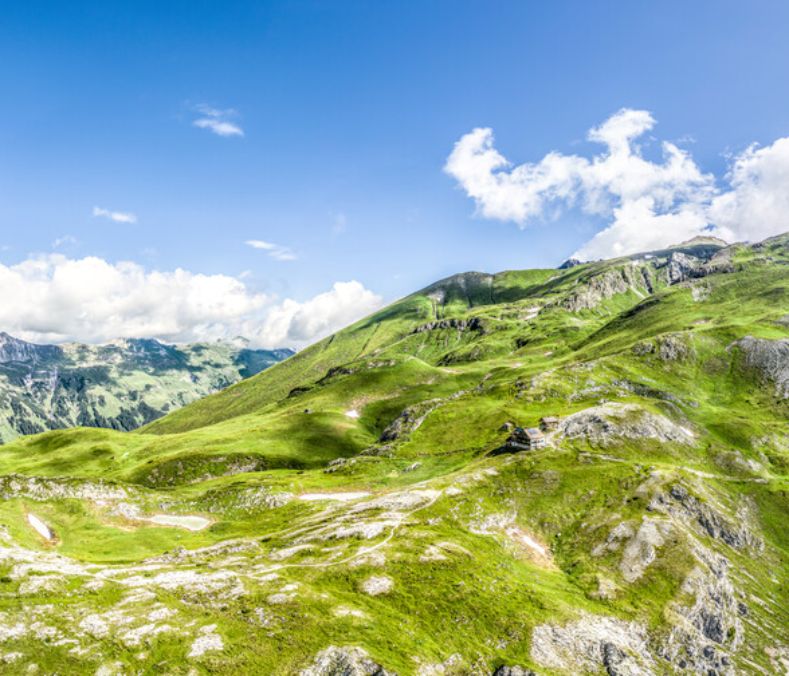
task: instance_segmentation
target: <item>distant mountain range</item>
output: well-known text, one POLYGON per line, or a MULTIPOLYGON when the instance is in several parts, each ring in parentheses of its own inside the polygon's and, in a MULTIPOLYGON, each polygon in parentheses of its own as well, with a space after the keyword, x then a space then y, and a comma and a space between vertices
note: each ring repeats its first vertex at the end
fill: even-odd
POLYGON ((78 426, 103 427, 119 430, 131 430, 148 423, 175 409, 257 373, 293 354, 289 349, 255 350, 230 342, 199 343, 184 345, 168 345, 152 339, 119 340, 103 346, 73 343, 62 345, 39 345, 20 340, 2 331, 0 335, 0 441, 6 442, 20 435, 78 426))

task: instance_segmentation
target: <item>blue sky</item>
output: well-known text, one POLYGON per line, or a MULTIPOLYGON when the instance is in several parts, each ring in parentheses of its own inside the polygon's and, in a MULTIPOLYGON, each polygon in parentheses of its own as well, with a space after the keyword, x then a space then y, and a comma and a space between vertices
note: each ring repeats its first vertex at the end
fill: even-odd
MULTIPOLYGON (((284 327, 256 341, 305 344, 354 316, 339 297, 304 306, 342 281, 359 283, 346 301, 366 310, 458 271, 552 266, 578 250, 606 256, 609 239, 583 249, 598 231, 610 226, 627 197, 604 185, 608 207, 592 208, 595 178, 580 172, 567 200, 555 181, 526 218, 487 192, 473 195, 479 148, 455 175, 443 170, 456 142, 476 128, 491 128, 496 151, 516 165, 539 162, 550 151, 594 161, 606 148, 586 135, 624 107, 652 114, 634 138, 646 162, 662 163, 660 141, 674 142, 703 174, 713 175, 705 189, 728 192, 726 173, 753 142, 765 148, 789 134, 789 5, 781 2, 255 2, 191 2, 4 3, 0 34, 0 80, 4 101, 0 113, 0 262, 26 298, 62 293, 50 284, 61 263, 92 257, 109 265, 114 276, 119 261, 135 261, 137 278, 122 271, 115 297, 119 307, 149 282, 151 271, 236 279, 243 286, 212 289, 240 296, 236 314, 177 307, 191 319, 182 324, 133 326, 132 319, 92 332, 54 317, 0 318, 12 330, 31 338, 100 340, 144 331, 175 340, 246 330, 280 312, 284 327), (133 222, 113 221, 112 214, 134 214, 133 222), (323 323, 296 314, 325 312, 323 323), (225 136, 210 130, 214 122, 224 123, 225 136), (254 248, 248 241, 268 242, 277 248, 254 248)), ((728 224, 755 200, 737 193, 737 206, 715 205, 695 187, 693 196, 672 192, 668 201, 689 200, 688 218, 728 209, 728 224)), ((91 295, 82 289, 64 306, 78 314, 91 295)), ((784 171, 778 147, 769 161, 784 171)), ((531 190, 516 175, 514 191, 531 190)), ((731 226, 732 237, 749 237, 731 226)), ((675 208, 660 206, 650 217, 675 208)))

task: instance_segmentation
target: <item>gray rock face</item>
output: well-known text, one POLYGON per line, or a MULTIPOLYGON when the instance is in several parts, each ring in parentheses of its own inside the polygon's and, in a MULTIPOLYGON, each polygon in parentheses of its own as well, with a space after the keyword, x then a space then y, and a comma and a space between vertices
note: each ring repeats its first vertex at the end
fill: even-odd
POLYGON ((582 288, 568 297, 562 302, 562 306, 572 312, 595 308, 601 302, 616 295, 632 290, 636 290, 640 293, 649 292, 642 269, 639 265, 627 264, 620 267, 609 270, 592 277, 583 284, 582 288))
POLYGON ((384 429, 379 439, 380 442, 394 441, 403 437, 419 428, 429 414, 442 403, 443 399, 431 399, 408 407, 402 411, 402 413, 384 429))
POLYGON ((467 331, 473 331, 485 334, 485 327, 483 322, 479 317, 474 317, 469 319, 459 319, 455 318, 438 320, 427 323, 414 328, 413 333, 421 333, 444 329, 452 329, 460 332, 467 331))
POLYGON ((557 269, 561 270, 568 269, 575 267, 579 265, 584 264, 579 259, 571 257, 559 265, 557 269))
POLYGON ((695 599, 691 605, 674 607, 683 621, 675 622, 667 640, 660 650, 662 656, 674 664, 677 669, 699 674, 715 673, 722 676, 734 673, 729 657, 736 652, 742 641, 742 622, 734 588, 728 577, 728 560, 706 549, 698 548, 695 553, 699 564, 689 575, 683 584, 682 591, 695 599))
POLYGON ((619 568, 625 580, 632 583, 643 575, 647 567, 653 563, 657 556, 657 550, 665 544, 667 536, 671 533, 672 527, 667 521, 644 517, 637 531, 631 523, 623 522, 619 524, 611 530, 605 541, 597 545, 591 552, 594 557, 602 556, 606 553, 616 551, 624 545, 623 553, 619 568))
POLYGON ((300 676, 395 676, 393 672, 389 672, 373 661, 363 649, 356 647, 340 647, 330 646, 317 655, 313 664, 300 672, 300 676))
POLYGON ((585 614, 579 619, 562 626, 547 624, 537 626, 532 633, 531 656, 537 663, 547 668, 567 673, 596 673, 604 667, 608 674, 619 676, 649 676, 655 673, 654 661, 648 647, 648 635, 644 626, 634 622, 627 622, 611 617, 585 614))
POLYGON ((744 521, 734 524, 707 504, 692 496, 682 485, 676 484, 669 489, 669 496, 683 507, 686 513, 698 523, 710 537, 721 540, 735 549, 742 549, 748 546, 759 551, 763 545, 760 538, 752 533, 744 521))
POLYGON ((468 390, 459 390, 448 397, 431 399, 417 403, 404 409, 399 416, 386 427, 379 438, 380 443, 393 442, 404 438, 419 428, 430 413, 443 404, 457 399, 468 394, 468 390))
POLYGON ((686 338, 676 335, 665 335, 658 342, 658 354, 661 360, 666 361, 684 361, 694 353, 686 338))
POLYGON ((691 278, 701 277, 706 275, 706 271, 703 266, 703 262, 694 256, 690 256, 681 252, 675 252, 670 255, 666 268, 667 279, 670 284, 676 284, 691 278))
POLYGON ((729 348, 736 347, 740 349, 744 356, 746 366, 757 371, 766 379, 774 383, 776 394, 783 398, 789 398, 789 339, 772 340, 755 338, 750 336, 746 337, 731 344, 729 348))
POLYGON ((662 442, 672 442, 692 445, 694 438, 692 432, 676 424, 663 415, 653 413, 633 404, 610 403, 589 408, 564 418, 560 424, 560 429, 566 438, 585 438, 595 444, 608 445, 618 438, 631 439, 652 439, 662 442))
POLYGON ((647 567, 653 563, 657 556, 657 550, 665 544, 666 538, 672 530, 669 523, 648 518, 644 518, 636 534, 625 546, 622 559, 620 563, 620 571, 627 582, 634 582, 643 575, 647 567))

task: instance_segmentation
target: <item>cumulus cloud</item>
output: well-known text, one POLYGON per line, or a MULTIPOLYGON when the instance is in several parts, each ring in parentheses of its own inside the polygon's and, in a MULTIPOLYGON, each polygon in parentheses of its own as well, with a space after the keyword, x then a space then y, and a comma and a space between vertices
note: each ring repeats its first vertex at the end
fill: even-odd
POLYGON ((223 137, 244 136, 244 131, 236 122, 232 121, 237 116, 237 112, 232 109, 219 109, 203 104, 196 106, 196 111, 201 115, 191 123, 196 127, 207 130, 219 136, 223 137))
POLYGON ((250 338, 253 347, 303 347, 380 307, 382 299, 355 281, 336 283, 331 290, 304 302, 254 292, 239 279, 224 275, 206 275, 179 269, 168 271, 148 270, 134 262, 112 263, 97 257, 71 259, 59 253, 27 259, 14 265, 0 265, 0 329, 24 339, 39 342, 77 341, 99 343, 118 338, 148 337, 173 342, 226 339, 241 335, 250 338))
POLYGON ((105 218, 118 223, 133 224, 137 222, 137 218, 134 213, 128 212, 115 211, 95 206, 94 206, 91 214, 95 217, 105 218))
POLYGON ((717 225, 723 235, 733 239, 759 240, 789 230, 789 138, 780 138, 770 145, 762 148, 754 145, 733 159, 727 178, 732 189, 717 196, 712 202, 710 210, 710 220, 717 225))
POLYGON ((255 331, 248 331, 254 342, 266 346, 289 345, 303 345, 326 336, 380 308, 383 302, 381 297, 367 289, 356 280, 347 282, 336 282, 330 290, 320 294, 305 302, 299 302, 288 299, 271 308, 264 323, 255 331))
POLYGON ((266 251, 268 255, 276 260, 283 261, 289 261, 296 260, 297 256, 292 250, 287 247, 282 246, 262 240, 248 240, 244 243, 254 249, 266 251))
POLYGON ((725 179, 730 188, 722 191, 714 175, 702 172, 689 153, 670 142, 661 142, 661 160, 646 160, 637 141, 654 128, 656 121, 649 111, 622 109, 588 133, 588 139, 603 146, 601 153, 588 157, 551 152, 535 163, 514 165, 495 149, 493 130, 479 127, 460 138, 443 167, 475 201, 479 217, 516 222, 521 228, 536 220, 554 217, 571 208, 605 223, 604 228, 574 254, 583 259, 617 256, 662 247, 702 234, 714 235, 730 240, 762 238, 789 229, 789 139, 780 139, 767 148, 751 147, 735 158, 725 179))

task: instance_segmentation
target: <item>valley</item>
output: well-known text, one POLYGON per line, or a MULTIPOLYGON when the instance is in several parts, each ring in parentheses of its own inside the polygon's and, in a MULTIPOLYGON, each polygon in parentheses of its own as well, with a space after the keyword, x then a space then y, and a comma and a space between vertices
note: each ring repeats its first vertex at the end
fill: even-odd
POLYGON ((108 345, 65 344, 61 346, 32 344, 0 332, 0 442, 6 442, 22 435, 78 426, 107 428, 128 431, 150 422, 184 405, 225 388, 292 355, 292 350, 255 350, 228 342, 202 343, 178 346, 165 344, 153 339, 120 340, 108 345))

